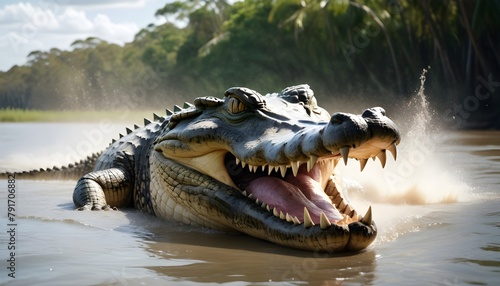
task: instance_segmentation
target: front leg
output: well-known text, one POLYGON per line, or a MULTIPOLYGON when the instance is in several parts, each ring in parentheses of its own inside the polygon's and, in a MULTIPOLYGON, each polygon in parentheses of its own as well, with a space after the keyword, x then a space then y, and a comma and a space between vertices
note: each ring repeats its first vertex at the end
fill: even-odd
POLYGON ((91 172, 86 174, 78 181, 73 194, 73 201, 78 210, 109 210, 113 207, 124 207, 130 205, 133 195, 133 180, 123 169, 117 168, 112 168, 91 172))

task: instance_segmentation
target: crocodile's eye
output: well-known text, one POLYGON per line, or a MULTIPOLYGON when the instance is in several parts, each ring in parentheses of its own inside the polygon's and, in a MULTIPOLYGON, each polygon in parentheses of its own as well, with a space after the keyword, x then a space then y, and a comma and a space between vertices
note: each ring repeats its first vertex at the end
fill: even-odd
POLYGON ((229 97, 227 107, 228 105, 228 111, 233 114, 237 114, 247 110, 247 108, 238 98, 234 97, 229 97))

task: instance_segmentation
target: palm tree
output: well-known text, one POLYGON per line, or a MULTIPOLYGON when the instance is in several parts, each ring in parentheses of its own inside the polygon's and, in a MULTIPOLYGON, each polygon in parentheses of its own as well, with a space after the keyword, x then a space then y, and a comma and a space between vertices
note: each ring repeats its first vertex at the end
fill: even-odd
MULTIPOLYGON (((341 45, 335 47, 335 37, 341 37, 338 27, 332 28, 329 17, 330 14, 336 17, 347 14, 350 6, 358 9, 362 11, 372 19, 380 28, 383 31, 391 56, 392 63, 396 74, 396 79, 399 90, 402 90, 402 81, 399 67, 390 36, 384 24, 374 10, 366 5, 357 2, 353 0, 348 1, 344 0, 329 0, 325 1, 315 0, 303 0, 299 1, 293 0, 279 0, 275 2, 269 16, 269 20, 273 21, 277 15, 284 10, 289 10, 290 6, 295 9, 291 15, 280 22, 279 25, 282 26, 293 24, 294 28, 294 33, 297 45, 299 42, 299 35, 305 28, 307 18, 313 19, 321 17, 323 20, 322 24, 325 27, 328 34, 329 44, 331 47, 332 55, 335 59, 336 54, 335 49, 342 49, 341 45)), ((372 75, 372 79, 377 83, 374 73, 368 70, 368 73, 372 75)), ((317 31, 323 29, 323 27, 316 27, 317 31)), ((312 21, 307 22, 311 23, 312 21)))

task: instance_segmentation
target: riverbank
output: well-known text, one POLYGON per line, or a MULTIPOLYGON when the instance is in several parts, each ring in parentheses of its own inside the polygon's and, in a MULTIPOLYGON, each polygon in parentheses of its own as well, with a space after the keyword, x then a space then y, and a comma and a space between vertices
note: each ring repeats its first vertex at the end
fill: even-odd
MULTIPOLYGON (((12 109, 0 109, 0 122, 98 122, 103 120, 107 120, 113 122, 131 122, 142 123, 144 117, 152 119, 153 117, 153 111, 137 110, 132 111, 128 110, 103 111, 77 110, 66 110, 62 111, 48 110, 34 110, 12 109)), ((165 113, 156 112, 161 116, 165 113)))

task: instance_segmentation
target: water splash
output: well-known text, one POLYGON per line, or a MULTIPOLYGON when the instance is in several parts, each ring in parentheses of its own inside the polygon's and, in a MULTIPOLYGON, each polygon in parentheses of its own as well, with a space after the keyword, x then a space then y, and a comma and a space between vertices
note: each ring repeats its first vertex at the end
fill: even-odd
POLYGON ((407 135, 409 138, 427 136, 430 128, 430 124, 432 119, 432 112, 425 94, 425 85, 427 70, 424 68, 420 77, 420 85, 419 89, 416 94, 408 103, 408 107, 409 111, 414 113, 413 117, 407 122, 402 123, 411 123, 408 129, 407 135))
POLYGON ((378 160, 368 162, 361 174, 359 164, 352 159, 346 167, 343 163, 338 164, 336 171, 339 176, 337 184, 340 189, 347 192, 354 208, 361 214, 371 205, 373 209, 373 215, 379 229, 379 233, 376 244, 380 245, 395 240, 400 236, 426 228, 424 216, 430 217, 432 221, 439 220, 439 210, 443 210, 443 204, 449 204, 470 199, 469 187, 457 178, 457 172, 450 162, 454 153, 453 147, 443 142, 452 135, 439 127, 434 120, 436 116, 430 106, 425 93, 425 83, 427 70, 424 70, 420 78, 420 87, 408 103, 401 103, 398 114, 389 114, 400 128, 401 136, 401 142, 398 147, 397 161, 391 160, 392 156, 387 155, 388 159, 384 169, 378 160))
POLYGON ((442 203, 453 203, 461 200, 466 193, 467 186, 455 178, 448 164, 450 153, 449 147, 442 143, 448 135, 433 123, 433 113, 425 94, 425 83, 427 70, 423 69, 420 79, 420 87, 413 98, 400 110, 401 114, 392 116, 400 127, 402 139, 398 149, 398 158, 396 162, 388 160, 384 170, 378 162, 369 162, 361 175, 359 169, 359 164, 352 162, 346 166, 341 165, 336 169, 341 175, 343 180, 341 188, 347 191, 351 198, 355 197, 356 202, 360 200, 375 203, 398 205, 420 205, 442 203))

